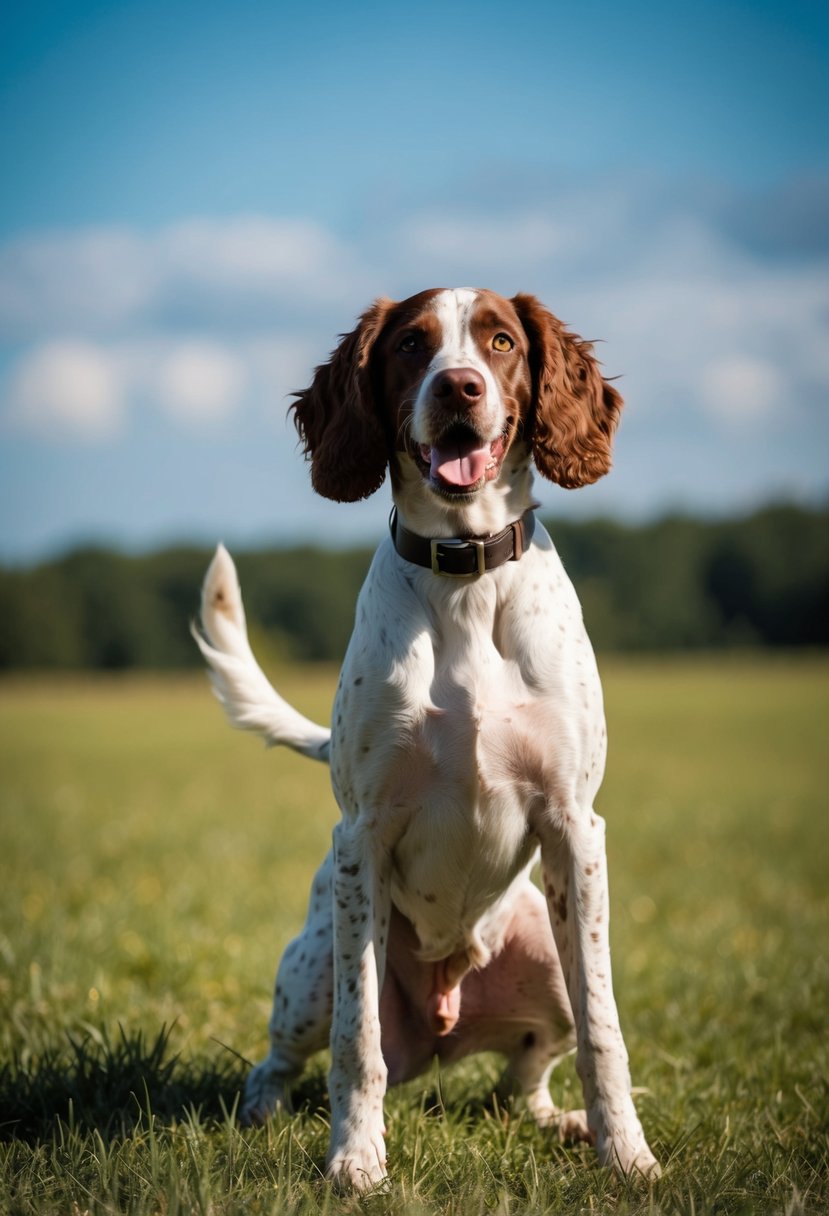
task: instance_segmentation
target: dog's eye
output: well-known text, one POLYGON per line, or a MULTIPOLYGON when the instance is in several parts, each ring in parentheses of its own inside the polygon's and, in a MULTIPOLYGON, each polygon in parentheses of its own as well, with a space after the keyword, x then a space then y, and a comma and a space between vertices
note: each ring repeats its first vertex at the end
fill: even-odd
POLYGON ((497 351, 503 353, 509 352, 514 348, 515 344, 513 340, 506 333, 500 332, 493 337, 492 344, 492 348, 497 351))
POLYGON ((419 349, 420 345, 419 335, 412 333, 408 333, 400 341, 398 345, 398 349, 401 353, 410 354, 414 353, 419 349))

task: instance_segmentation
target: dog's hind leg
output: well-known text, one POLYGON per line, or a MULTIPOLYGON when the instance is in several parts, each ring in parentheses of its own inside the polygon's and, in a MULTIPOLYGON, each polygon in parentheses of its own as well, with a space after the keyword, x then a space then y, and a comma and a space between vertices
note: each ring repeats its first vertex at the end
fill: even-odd
POLYGON ((313 881, 306 923, 301 934, 287 947, 279 965, 275 984, 273 1008, 269 1027, 271 1047, 268 1056, 252 1070, 247 1079, 241 1111, 241 1120, 249 1125, 262 1123, 279 1108, 290 1110, 290 1088, 299 1076, 308 1057, 328 1045, 333 1003, 333 934, 331 897, 332 857, 329 853, 313 881))
POLYGON ((574 1050, 576 1041, 574 1021, 544 897, 528 879, 516 885, 511 914, 502 951, 490 964, 492 974, 486 1006, 497 1013, 499 998, 503 1006, 503 1047, 507 1054, 507 1066, 499 1087, 500 1093, 518 1093, 530 1115, 539 1126, 555 1130, 560 1140, 592 1140, 584 1110, 561 1111, 554 1103, 549 1089, 550 1077, 556 1065, 574 1050))
POLYGON ((561 1053, 560 1048, 545 1029, 539 1027, 526 1033, 521 1043, 510 1058, 499 1088, 508 1092, 518 1090, 530 1115, 540 1127, 555 1129, 561 1142, 578 1140, 592 1142, 594 1138, 589 1129, 584 1109, 564 1111, 554 1105, 549 1088, 550 1078, 554 1068, 569 1052, 561 1053))

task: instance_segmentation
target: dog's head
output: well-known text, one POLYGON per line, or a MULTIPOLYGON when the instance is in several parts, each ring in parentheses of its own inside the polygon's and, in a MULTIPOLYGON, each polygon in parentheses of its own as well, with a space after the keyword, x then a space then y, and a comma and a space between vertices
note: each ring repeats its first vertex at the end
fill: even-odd
POLYGON ((356 501, 378 490, 389 466, 395 486, 416 484, 442 504, 462 508, 502 483, 531 453, 540 474, 569 489, 597 481, 610 468, 612 439, 622 406, 620 395, 602 376, 590 344, 571 333, 530 294, 508 299, 486 290, 438 289, 423 292, 399 303, 380 298, 363 315, 354 331, 344 336, 329 362, 318 368, 310 387, 296 395, 295 422, 311 463, 313 485, 320 494, 338 501, 356 501))

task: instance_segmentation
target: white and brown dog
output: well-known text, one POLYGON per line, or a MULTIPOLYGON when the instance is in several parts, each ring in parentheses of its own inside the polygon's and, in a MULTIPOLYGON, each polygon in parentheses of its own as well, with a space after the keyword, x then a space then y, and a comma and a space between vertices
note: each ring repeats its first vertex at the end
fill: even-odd
POLYGON ((385 1176, 383 1100, 386 1086, 416 1076, 437 1056, 446 1063, 481 1050, 501 1051, 533 1117, 564 1135, 594 1139, 600 1160, 627 1175, 659 1172, 632 1103, 628 1064, 611 983, 604 825, 593 809, 605 762, 606 735, 599 679, 577 599, 549 537, 533 516, 532 468, 566 488, 593 482, 607 471, 622 399, 603 377, 590 349, 532 297, 463 289, 426 291, 400 303, 378 299, 293 405, 317 492, 340 502, 373 494, 390 470, 394 507, 389 535, 378 548, 357 604, 356 622, 337 690, 331 731, 307 721, 274 692, 250 652, 235 569, 220 547, 205 580, 200 645, 231 721, 329 763, 341 820, 313 885, 307 922, 280 962, 270 1028, 271 1052, 248 1078, 243 1113, 250 1122, 264 1120, 287 1096, 307 1057, 330 1042, 331 1177, 365 1190, 385 1176), (553 1065, 575 1046, 586 1110, 564 1114, 553 1105, 547 1084, 553 1065), (543 895, 528 877, 540 851, 543 895))

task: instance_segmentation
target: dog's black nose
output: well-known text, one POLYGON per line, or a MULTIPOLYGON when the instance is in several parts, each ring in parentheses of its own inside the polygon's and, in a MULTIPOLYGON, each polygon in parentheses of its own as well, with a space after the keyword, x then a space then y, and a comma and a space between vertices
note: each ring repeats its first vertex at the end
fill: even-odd
POLYGON ((472 405, 477 404, 485 396, 486 386, 482 375, 474 369, 469 368, 448 369, 439 373, 435 379, 432 390, 433 398, 441 400, 447 400, 454 398, 459 404, 472 405))

